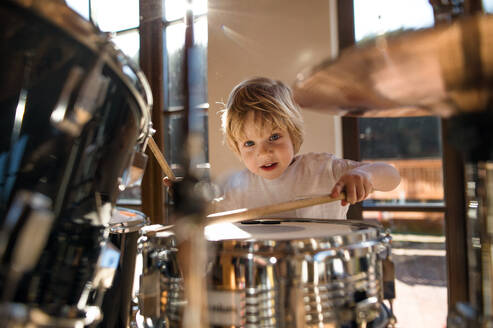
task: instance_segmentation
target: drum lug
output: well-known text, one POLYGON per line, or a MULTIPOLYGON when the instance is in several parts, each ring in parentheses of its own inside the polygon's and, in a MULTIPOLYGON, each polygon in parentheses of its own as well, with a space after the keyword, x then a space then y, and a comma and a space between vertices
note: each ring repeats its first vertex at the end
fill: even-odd
POLYGON ((91 119, 96 108, 100 106, 105 98, 104 96, 108 88, 109 83, 109 79, 102 74, 104 64, 103 55, 101 55, 87 74, 83 78, 83 69, 79 67, 74 67, 70 72, 56 106, 50 117, 51 123, 57 128, 73 137, 78 137, 82 131, 87 122, 91 119), (69 109, 73 92, 81 82, 80 91, 70 112, 69 109))
POLYGON ((390 316, 388 324, 388 328, 394 328, 397 322, 397 319, 394 314, 393 307, 393 300, 391 299, 387 300, 389 301, 390 312, 390 316))
POLYGON ((120 251, 108 240, 102 248, 97 262, 96 269, 93 280, 87 283, 77 305, 80 310, 85 310, 87 307, 87 301, 92 291, 97 291, 96 295, 96 299, 94 302, 98 307, 102 304, 104 293, 112 285, 114 276, 119 263, 120 255, 120 251))
POLYGON ((373 308, 379 304, 378 298, 376 297, 371 297, 357 303, 356 306, 356 318, 358 325, 359 328, 366 328, 368 322, 372 320, 371 318, 368 318, 368 313, 371 312, 372 308, 373 308))
POLYGON ((394 264, 390 259, 388 256, 387 258, 382 261, 383 277, 383 295, 384 299, 386 299, 390 300, 395 298, 395 271, 394 264))
POLYGON ((140 286, 141 289, 138 296, 141 309, 141 314, 145 317, 156 319, 160 317, 160 275, 159 271, 155 270, 151 272, 143 274, 141 277, 140 286))

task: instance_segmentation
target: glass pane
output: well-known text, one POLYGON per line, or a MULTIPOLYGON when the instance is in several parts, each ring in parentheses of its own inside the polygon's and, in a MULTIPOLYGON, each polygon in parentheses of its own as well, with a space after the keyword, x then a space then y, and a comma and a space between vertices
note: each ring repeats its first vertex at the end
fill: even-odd
POLYGON ((493 0, 482 0, 482 4, 483 8, 486 13, 493 13, 493 0))
POLYGON ((194 0, 192 9, 195 16, 202 15, 206 14, 208 11, 208 1, 206 0, 194 0))
POLYGON ((361 119, 360 124, 360 134, 361 156, 366 159, 402 159, 425 158, 441 158, 442 153, 441 148, 440 121, 437 117, 428 117, 381 118, 369 118, 361 119))
POLYGON ((428 0, 376 0, 372 1, 362 0, 354 0, 355 38, 356 42, 366 38, 371 38, 382 34, 386 32, 402 29, 409 29, 429 27, 433 26, 434 22, 433 10, 428 0))
MULTIPOLYGON (((389 193, 373 193, 371 198, 363 203, 368 206, 384 203, 394 203, 408 205, 416 203, 443 204, 443 187, 440 121, 435 117, 406 117, 404 118, 365 118, 359 119, 360 131, 360 152, 362 160, 379 161, 386 161, 397 167, 401 174, 402 182, 397 189, 389 193)), ((357 41, 367 38, 371 38, 387 32, 403 29, 423 28, 433 26, 434 22, 433 9, 428 0, 382 0, 374 1, 354 0, 355 30, 355 37, 357 41)))
POLYGON ((173 21, 181 18, 184 17, 185 13, 185 0, 168 0, 164 2, 164 12, 165 20, 168 21, 173 21))
POLYGON ((139 59, 140 39, 139 31, 137 29, 132 31, 116 34, 112 39, 117 46, 119 48, 137 64, 139 63, 139 59))
MULTIPOLYGON (((443 212, 379 211, 367 211, 363 210, 364 220, 376 221, 390 230, 392 238, 392 260, 395 266, 395 279, 396 297, 393 310, 399 327, 445 327, 448 307, 447 302, 446 255, 443 212)), ((375 192, 362 204, 367 208, 373 205, 409 205, 428 206, 443 205, 443 186, 441 133, 440 120, 435 117, 407 117, 403 118, 359 118, 359 138, 361 159, 367 161, 382 161, 392 164, 400 171, 401 183, 396 190, 389 192, 375 192)), ((392 31, 434 26, 433 10, 428 0, 380 0, 376 1, 354 0, 355 28, 355 37, 357 41, 377 36, 392 31)))
POLYGON ((118 194, 117 204, 123 204, 140 205, 141 203, 141 186, 136 186, 128 188, 118 194))
POLYGON ((196 127, 195 132, 200 134, 203 142, 200 152, 194 155, 195 156, 194 163, 191 164, 196 167, 200 167, 204 165, 202 164, 208 163, 208 114, 207 109, 196 108, 194 115, 197 119, 196 127))
POLYGON ((414 212, 385 212, 363 211, 363 219, 379 222, 391 231, 392 241, 392 258, 395 268, 395 283, 396 297, 393 303, 393 308, 399 327, 446 327, 446 321, 448 308, 447 301, 446 247, 444 233, 444 213, 414 212))
MULTIPOLYGON (((166 30, 165 33, 168 61, 168 88, 167 92, 168 103, 166 107, 182 107, 184 104, 184 83, 183 78, 184 58, 185 27, 184 23, 171 24, 166 30)), ((191 68, 193 71, 192 77, 195 78, 194 83, 199 89, 194 89, 194 97, 197 105, 203 103, 207 103, 207 40, 207 17, 198 18, 194 25, 194 34, 195 48, 192 54, 192 63, 191 68)))
MULTIPOLYGON (((184 16, 186 7, 186 0, 166 0, 164 8, 165 14, 165 21, 173 21, 181 18, 184 16)), ((192 3, 192 9, 195 16, 200 15, 207 13, 207 0, 194 0, 192 3)))
POLYGON ((87 20, 89 20, 89 0, 65 0, 66 4, 80 15, 86 19, 87 20))
POLYGON ((196 105, 207 103, 207 51, 208 39, 207 16, 200 17, 202 18, 197 19, 194 25, 194 37, 195 47, 193 68, 194 84, 194 88, 196 100, 196 105))
MULTIPOLYGON (((176 176, 182 176, 184 172, 180 162, 184 153, 183 144, 184 146, 183 125, 183 113, 177 113, 164 116, 164 147, 165 151, 164 156, 169 162, 176 176)), ((207 177, 209 167, 208 164, 208 125, 207 110, 201 110, 197 116, 202 123, 202 131, 197 131, 203 139, 204 145, 199 154, 194 154, 193 163, 190 164, 200 172, 200 177, 208 178, 207 177)))
POLYGON ((183 136, 183 114, 178 113, 176 114, 166 115, 164 118, 164 155, 168 162, 170 166, 173 170, 176 176, 183 176, 183 169, 180 165, 181 157, 183 153, 183 147, 184 143, 183 136))
POLYGON ((184 64, 184 52, 185 30, 185 26, 182 22, 177 24, 174 24, 166 28, 165 33, 165 41, 168 59, 167 61, 168 85, 167 87, 168 101, 167 107, 178 107, 184 105, 184 82, 183 78, 184 64))
POLYGON ((408 205, 443 204, 443 178, 440 121, 437 117, 378 118, 364 118, 359 120, 360 130, 359 134, 361 159, 365 161, 380 161, 389 163, 397 168, 401 176, 401 182, 397 189, 390 192, 374 192, 369 199, 364 202, 365 206, 390 204, 408 205))
MULTIPOLYGON (((209 178, 208 148, 208 135, 207 72, 207 45, 208 41, 207 22, 207 17, 203 16, 195 19, 194 28, 194 46, 189 53, 188 65, 190 80, 190 94, 185 95, 184 82, 184 62, 185 24, 181 21, 173 23, 166 28, 164 37, 165 41, 167 69, 165 73, 167 84, 165 88, 165 106, 164 111, 174 111, 183 109, 185 102, 185 96, 189 97, 191 107, 189 131, 191 135, 195 134, 203 143, 198 153, 193 154, 190 163, 196 177, 205 180, 209 178)), ((183 175, 183 169, 180 165, 182 161, 184 137, 182 133, 183 119, 183 112, 165 115, 164 141, 166 153, 177 176, 183 175)))
POLYGON ((139 0, 91 0, 93 19, 102 31, 113 32, 139 27, 139 0))

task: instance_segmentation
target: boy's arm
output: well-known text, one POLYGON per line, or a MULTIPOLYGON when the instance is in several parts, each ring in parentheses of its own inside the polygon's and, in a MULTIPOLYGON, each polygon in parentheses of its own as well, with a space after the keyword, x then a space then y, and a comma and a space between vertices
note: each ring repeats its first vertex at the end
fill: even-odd
POLYGON ((382 191, 390 191, 396 188, 400 182, 400 176, 396 168, 388 164, 380 162, 374 163, 362 163, 356 167, 344 173, 334 186, 331 192, 331 197, 337 197, 344 189, 347 196, 346 201, 341 201, 342 205, 346 205, 348 203, 355 203, 366 199, 371 192, 375 190, 382 191))
POLYGON ((372 184, 373 190, 382 191, 390 191, 396 188, 400 183, 401 178, 399 173, 397 169, 393 166, 389 164, 381 162, 376 162, 374 163, 364 163, 360 166, 354 169, 368 174, 372 184))

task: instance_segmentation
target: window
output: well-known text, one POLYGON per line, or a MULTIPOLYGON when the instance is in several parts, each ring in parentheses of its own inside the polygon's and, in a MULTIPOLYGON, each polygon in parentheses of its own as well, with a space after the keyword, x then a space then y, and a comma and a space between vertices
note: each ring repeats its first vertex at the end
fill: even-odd
MULTIPOLYGON (((165 156, 178 177, 183 175, 183 169, 180 165, 180 161, 183 151, 184 140, 181 132, 183 125, 185 100, 184 79, 184 64, 185 30, 184 13, 183 6, 175 7, 176 1, 167 1, 165 7, 164 33, 166 54, 165 59, 165 77, 167 81, 165 85, 164 124, 164 132, 165 156)), ((191 114, 195 118, 194 122, 189 122, 191 131, 200 134, 203 139, 203 147, 198 154, 194 154, 192 169, 198 171, 201 178, 208 179, 209 175, 209 164, 207 143, 208 129, 207 78, 207 14, 206 0, 194 1, 194 26, 193 33, 194 41, 191 53, 189 69, 190 82, 194 87, 189 96, 191 114)))
MULTIPOLYGON (((164 149, 164 156, 177 176, 183 175, 183 171, 179 164, 183 149, 182 133, 185 99, 184 78, 185 16, 187 0, 164 0, 160 3, 163 14, 160 18, 162 22, 163 54, 163 66, 161 91, 164 97, 162 112, 164 124, 161 128, 160 123, 152 125, 155 129, 162 129, 164 149)), ((103 31, 109 33, 113 42, 128 56, 139 64, 140 42, 140 20, 152 20, 156 17, 141 17, 139 5, 140 0, 66 0, 67 4, 85 18, 91 21, 103 31), (118 8, 118 15, 115 15, 115 8, 118 8)), ((209 174, 207 139, 208 134, 207 125, 208 106, 207 99, 207 0, 194 0, 191 7, 194 17, 194 40, 190 70, 196 86, 192 95, 193 103, 191 107, 196 119, 193 125, 194 132, 199 133, 204 141, 204 146, 199 155, 195 156, 193 166, 203 179, 208 178, 209 174)), ((136 186, 125 190, 119 195, 118 204, 141 206, 141 186, 136 186)), ((150 0, 145 4, 152 6, 158 1, 150 0)), ((163 188, 160 184, 155 184, 150 188, 163 188)), ((148 211, 151 216, 156 211, 152 209, 148 211)), ((151 88, 157 88, 151 82, 151 88)), ((153 194, 152 189, 148 194, 153 194)))
MULTIPOLYGON (((441 125, 440 118, 432 116, 418 117, 378 118, 358 118, 355 130, 357 136, 353 141, 355 149, 359 149, 358 156, 361 161, 381 161, 389 163, 399 170, 401 177, 401 185, 393 192, 374 192, 362 205, 362 217, 366 220, 377 221, 391 230, 393 238, 393 258, 396 268, 396 292, 399 297, 395 301, 394 311, 399 323, 403 325, 445 326, 447 311, 447 283, 445 254, 444 217, 445 207, 444 200, 441 125), (417 313, 410 313, 409 309, 419 310, 427 315, 418 314, 419 322, 416 318, 417 313)), ((389 32, 430 27, 434 26, 434 12, 428 0, 382 0, 376 1, 354 0, 354 36, 356 42, 363 42, 389 32)))
POLYGON ((76 11, 84 18, 93 22, 101 31, 110 33, 113 42, 128 56, 138 63, 138 57, 140 45, 139 42, 139 1, 137 0, 66 0, 67 5, 76 11), (118 8, 118 15, 114 15, 114 8, 118 8))
MULTIPOLYGON (((401 175, 402 181, 399 188, 390 193, 373 193, 372 198, 364 202, 363 209, 372 209, 380 205, 413 206, 443 208, 443 190, 441 138, 440 121, 438 117, 429 116, 425 117, 377 118, 358 118, 360 160, 369 161, 385 161, 397 167, 401 175)), ((413 1, 405 0, 395 1, 383 0, 370 2, 362 0, 354 0, 355 39, 357 43, 393 31, 415 29, 433 26, 433 10, 428 1, 413 1)))
POLYGON ((399 170, 401 177, 401 183, 398 188, 391 192, 374 192, 371 198, 363 202, 363 208, 370 208, 380 206, 389 206, 426 207, 443 209, 444 202, 442 164, 441 133, 440 119, 436 117, 431 116, 427 117, 377 118, 359 118, 359 142, 361 159, 365 161, 382 161, 390 163, 399 170))

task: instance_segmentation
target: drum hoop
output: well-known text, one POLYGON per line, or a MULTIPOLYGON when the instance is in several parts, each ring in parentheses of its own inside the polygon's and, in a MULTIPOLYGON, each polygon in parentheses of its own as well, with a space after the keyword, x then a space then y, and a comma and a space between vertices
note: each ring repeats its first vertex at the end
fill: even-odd
POLYGON ((142 116, 142 120, 139 127, 141 130, 138 140, 144 143, 151 134, 151 111, 153 103, 152 92, 149 84, 143 73, 131 59, 120 50, 95 26, 91 23, 83 18, 76 12, 63 2, 50 0, 7 0, 10 2, 26 10, 31 12, 49 24, 56 27, 93 52, 96 57, 101 56, 106 64, 120 79, 135 99, 141 111, 142 116), (132 69, 142 86, 145 96, 140 93, 130 79, 124 74, 122 69, 116 64, 117 59, 124 59, 124 64, 132 69))
POLYGON ((145 235, 154 235, 161 231, 171 231, 172 228, 173 230, 174 225, 168 225, 154 224, 150 224, 152 225, 148 225, 143 229, 142 230, 142 234, 145 235))
POLYGON ((148 221, 146 217, 143 213, 133 209, 117 207, 118 212, 122 211, 129 212, 135 214, 136 219, 135 220, 120 222, 110 222, 110 233, 126 233, 138 231, 143 227, 147 225, 148 221))
POLYGON ((360 220, 339 220, 284 218, 268 218, 261 221, 278 221, 285 222, 314 223, 326 223, 339 224, 351 226, 361 226, 365 229, 358 230, 351 233, 347 233, 340 235, 334 235, 326 237, 291 239, 278 239, 270 240, 268 239, 258 240, 254 238, 248 239, 227 239, 208 241, 211 245, 229 245, 226 252, 252 251, 256 253, 278 251, 285 251, 287 247, 298 251, 305 252, 327 250, 327 247, 334 249, 349 249, 359 244, 375 243, 374 248, 379 243, 388 243, 389 236, 385 234, 381 225, 370 222, 364 222, 360 220), (312 243, 313 239, 317 240, 318 247, 312 243), (235 247, 230 249, 230 246, 235 247))
POLYGON ((139 230, 144 226, 146 225, 147 221, 144 219, 141 221, 123 222, 117 223, 110 225, 110 232, 113 233, 125 233, 134 232, 139 230))
POLYGON ((149 229, 144 228, 142 231, 142 235, 146 237, 145 242, 149 243, 153 248, 160 249, 164 247, 170 248, 167 250, 173 251, 177 251, 176 246, 177 242, 176 240, 176 236, 173 230, 174 225, 163 225, 157 224, 153 226, 149 226, 148 225, 149 229))

